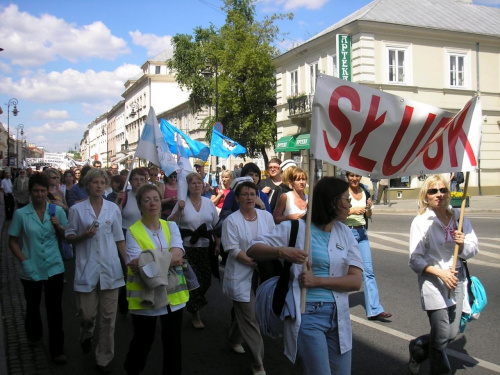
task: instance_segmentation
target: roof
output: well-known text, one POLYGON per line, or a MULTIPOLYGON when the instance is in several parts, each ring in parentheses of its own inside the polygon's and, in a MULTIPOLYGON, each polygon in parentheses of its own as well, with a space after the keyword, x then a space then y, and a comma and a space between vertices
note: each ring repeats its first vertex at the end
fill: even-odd
POLYGON ((150 61, 159 61, 164 62, 172 58, 173 56, 173 51, 172 49, 168 49, 153 57, 147 60, 150 61))
POLYGON ((375 0, 311 38, 312 40, 338 29, 343 26, 358 20, 424 28, 430 29, 452 31, 500 37, 500 8, 478 5, 462 2, 458 0, 375 0))

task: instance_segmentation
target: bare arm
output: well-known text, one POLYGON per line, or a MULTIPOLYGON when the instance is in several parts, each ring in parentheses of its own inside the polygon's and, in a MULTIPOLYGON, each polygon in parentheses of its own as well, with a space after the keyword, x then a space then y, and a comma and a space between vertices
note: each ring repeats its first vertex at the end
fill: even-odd
POLYGON ((182 217, 182 212, 185 206, 185 201, 182 200, 178 202, 178 206, 176 211, 171 214, 168 218, 169 221, 174 221, 177 223, 179 222, 181 215, 182 217))
POLYGON ((262 261, 276 259, 283 259, 293 263, 302 264, 307 258, 307 254, 303 250, 295 248, 287 247, 273 247, 262 243, 258 243, 253 245, 248 249, 246 254, 257 261, 262 261))
POLYGON ((236 260, 241 263, 248 266, 252 267, 256 267, 257 265, 256 261, 248 256, 244 251, 239 251, 238 255, 236 256, 236 260))
POLYGON ((307 272, 302 272, 299 276, 299 283, 301 287, 310 288, 324 288, 335 291, 342 292, 358 291, 362 284, 362 271, 360 268, 353 266, 349 266, 347 275, 336 277, 316 277, 311 270, 309 261, 307 264, 307 272))
POLYGON ((116 245, 118 249, 120 256, 125 264, 127 259, 126 254, 126 247, 125 240, 120 240, 122 241, 116 241, 116 245))

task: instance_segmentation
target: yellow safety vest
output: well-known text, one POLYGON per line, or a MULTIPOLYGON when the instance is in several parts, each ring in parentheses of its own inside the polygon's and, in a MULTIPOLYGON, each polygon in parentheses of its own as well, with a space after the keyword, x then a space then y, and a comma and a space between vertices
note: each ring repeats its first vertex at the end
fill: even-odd
MULTIPOLYGON (((131 268, 128 266, 126 287, 128 304, 130 310, 149 309, 140 305, 142 287, 138 281, 138 276, 132 272, 131 268)), ((175 289, 167 294, 170 305, 178 305, 187 302, 189 299, 189 292, 187 288, 185 276, 184 275, 181 266, 176 266, 175 269, 178 279, 178 283, 175 289)), ((129 230, 134 238, 136 240, 142 251, 156 248, 146 231, 140 219, 130 227, 129 230)), ((167 241, 168 248, 170 249, 170 233, 167 221, 159 219, 167 241)))

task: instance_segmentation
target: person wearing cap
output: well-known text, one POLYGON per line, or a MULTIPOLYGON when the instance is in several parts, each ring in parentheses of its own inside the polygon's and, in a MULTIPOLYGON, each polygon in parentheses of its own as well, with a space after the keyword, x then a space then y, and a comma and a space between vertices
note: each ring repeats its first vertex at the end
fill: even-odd
MULTIPOLYGON (((243 167, 240 179, 246 177, 251 177, 254 183, 257 185, 260 183, 261 177, 261 172, 259 167, 254 163, 248 163, 243 167)), ((241 180, 235 179, 233 183, 232 191, 229 192, 226 197, 222 208, 221 213, 227 210, 231 212, 236 212, 239 208, 239 204, 235 198, 234 191, 235 185, 241 180)), ((266 194, 259 190, 256 198, 255 207, 260 209, 264 209, 271 213, 271 208, 266 194)))
POLYGON ((273 213, 279 198, 284 192, 290 190, 287 186, 282 183, 281 171, 281 160, 277 158, 272 158, 268 164, 268 168, 269 178, 262 180, 259 185, 260 190, 268 196, 269 203, 271 208, 271 213, 273 213))

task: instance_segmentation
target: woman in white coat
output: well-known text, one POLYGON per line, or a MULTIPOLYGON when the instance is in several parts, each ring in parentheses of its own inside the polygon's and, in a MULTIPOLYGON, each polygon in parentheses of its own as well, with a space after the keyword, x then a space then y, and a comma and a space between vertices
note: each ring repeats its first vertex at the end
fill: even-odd
POLYGON ((248 180, 239 184, 235 189, 235 197, 239 205, 240 209, 228 217, 223 223, 222 236, 222 244, 229 255, 226 264, 223 285, 223 292, 233 300, 234 316, 230 330, 230 342, 234 351, 238 353, 245 353, 241 344, 245 341, 248 345, 253 357, 252 370, 254 374, 265 375, 263 365, 264 347, 258 323, 255 316, 255 294, 252 288, 252 276, 257 263, 246 254, 246 250, 252 240, 260 235, 265 234, 274 228, 273 216, 265 210, 255 210, 255 204, 258 192, 257 186, 248 180))
POLYGON ((422 187, 419 196, 419 215, 416 216, 411 225, 409 245, 410 255, 409 265, 418 276, 422 307, 427 313, 430 325, 430 332, 411 340, 409 347, 410 352, 409 371, 417 375, 421 362, 429 358, 431 374, 451 374, 452 372, 446 353, 447 346, 459 333, 463 302, 466 289, 466 273, 461 259, 469 259, 478 253, 478 241, 471 224, 465 216, 462 231, 456 230, 460 212, 450 207, 450 191, 447 180, 442 175, 432 175, 427 178, 422 187), (459 258, 455 269, 452 269, 455 244, 458 245, 459 258))

